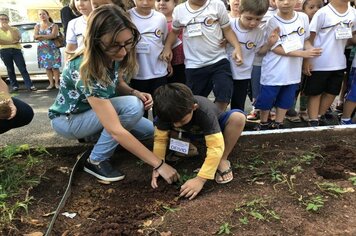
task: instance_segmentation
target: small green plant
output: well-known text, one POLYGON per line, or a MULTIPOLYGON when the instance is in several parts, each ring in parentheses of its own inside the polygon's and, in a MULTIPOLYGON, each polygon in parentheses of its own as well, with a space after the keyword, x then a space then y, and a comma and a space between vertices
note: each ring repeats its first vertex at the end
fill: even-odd
POLYGON ((280 182, 284 179, 283 178, 281 171, 277 170, 276 170, 273 168, 271 168, 271 176, 272 182, 280 182))
POLYGON ((291 169, 294 174, 303 172, 303 168, 299 165, 295 165, 297 166, 293 166, 291 169))
POLYGON ((236 206, 235 211, 240 213, 242 216, 239 220, 240 223, 245 225, 249 223, 249 221, 248 217, 252 217, 254 219, 262 221, 268 221, 272 219, 275 220, 280 220, 280 216, 274 211, 268 208, 267 202, 266 200, 262 198, 257 198, 259 199, 254 199, 248 202, 245 202, 241 204, 236 206))
POLYGON ((320 190, 324 191, 335 197, 337 197, 342 194, 346 193, 347 191, 343 188, 334 183, 326 182, 322 182, 324 183, 316 183, 320 190))
POLYGON ((325 200, 326 201, 322 195, 318 195, 311 198, 311 199, 306 202, 306 210, 309 211, 316 212, 320 210, 324 205, 325 200))
POLYGON ((174 213, 175 212, 180 210, 180 208, 172 208, 166 205, 161 206, 164 208, 162 209, 164 209, 168 212, 174 213))
POLYGON ((356 186, 356 176, 352 177, 351 177, 347 180, 350 180, 352 183, 352 185, 356 186))
POLYGON ((218 235, 225 234, 230 234, 231 232, 231 227, 229 223, 226 222, 220 226, 218 233, 218 235))
POLYGON ((195 173, 188 173, 187 169, 183 169, 182 172, 181 174, 180 172, 180 179, 178 185, 180 186, 182 185, 188 180, 196 177, 197 174, 195 173))

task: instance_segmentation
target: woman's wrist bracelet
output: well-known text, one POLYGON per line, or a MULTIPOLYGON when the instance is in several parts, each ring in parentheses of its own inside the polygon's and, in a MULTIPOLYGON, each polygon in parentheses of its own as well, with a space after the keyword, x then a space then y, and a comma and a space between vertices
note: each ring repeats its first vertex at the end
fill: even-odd
POLYGON ((161 162, 157 167, 153 168, 153 170, 157 170, 164 164, 164 160, 161 160, 161 162))

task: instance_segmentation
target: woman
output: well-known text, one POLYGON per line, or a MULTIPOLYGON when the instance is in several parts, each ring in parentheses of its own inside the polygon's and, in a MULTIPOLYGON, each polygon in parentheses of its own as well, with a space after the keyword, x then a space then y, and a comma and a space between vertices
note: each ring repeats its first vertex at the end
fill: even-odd
POLYGON ((60 50, 56 46, 53 40, 57 37, 59 32, 58 25, 54 24, 52 19, 47 11, 42 9, 38 11, 39 19, 40 17, 41 22, 35 25, 34 32, 34 39, 38 40, 37 54, 38 58, 38 64, 39 68, 45 68, 49 81, 49 85, 47 89, 59 88, 59 81, 60 73, 59 69, 61 66, 61 54, 60 50))
POLYGON ((74 55, 63 70, 60 90, 55 102, 48 111, 52 126, 57 133, 67 138, 78 139, 101 133, 99 138, 91 152, 87 152, 88 157, 84 167, 85 171, 104 181, 117 181, 124 178, 124 174, 112 167, 109 161, 119 143, 126 149, 153 167, 169 183, 176 181, 179 177, 176 170, 163 162, 143 145, 137 139, 153 138, 153 126, 152 122, 142 117, 144 112, 152 107, 153 103, 151 95, 146 93, 142 93, 129 87, 123 78, 131 78, 137 67, 134 48, 139 39, 139 33, 124 11, 114 5, 104 5, 94 10, 88 22, 88 28, 84 43, 84 51, 82 55, 74 55))
POLYGON ((23 78, 25 85, 29 91, 35 91, 37 90, 33 84, 30 78, 28 71, 27 72, 25 61, 21 50, 21 46, 19 42, 21 38, 20 34, 17 28, 9 26, 9 17, 5 14, 0 14, 0 56, 4 63, 6 67, 11 86, 13 91, 18 91, 19 87, 18 81, 16 79, 15 69, 14 66, 14 61, 18 68, 23 78))

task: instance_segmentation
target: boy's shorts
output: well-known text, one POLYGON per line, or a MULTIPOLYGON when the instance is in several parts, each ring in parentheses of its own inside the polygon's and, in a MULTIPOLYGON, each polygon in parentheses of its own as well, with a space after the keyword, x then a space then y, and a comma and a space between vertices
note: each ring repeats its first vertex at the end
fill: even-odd
POLYGON ((187 86, 190 87, 194 95, 198 95, 202 96, 207 97, 213 89, 216 102, 224 102, 228 103, 230 102, 233 90, 233 83, 231 70, 229 61, 226 59, 222 59, 216 63, 202 68, 188 68, 185 70, 186 76, 187 86))
POLYGON ((346 100, 354 102, 356 102, 356 69, 354 66, 351 70, 348 83, 348 92, 346 96, 346 100))
POLYGON ((337 70, 335 71, 314 71, 312 72, 312 76, 306 78, 305 84, 304 91, 303 91, 305 95, 314 96, 321 95, 322 93, 326 93, 334 95, 338 95, 341 89, 342 82, 344 77, 344 70, 337 70))
POLYGON ((222 113, 219 117, 218 119, 221 131, 223 132, 224 131, 227 120, 228 120, 232 113, 237 112, 241 113, 245 115, 246 115, 243 110, 237 109, 233 109, 222 113))
POLYGON ((299 83, 297 84, 286 85, 280 86, 275 86, 261 85, 261 89, 255 105, 256 110, 257 109, 266 110, 270 110, 274 106, 284 109, 288 109, 292 107, 294 103, 295 95, 296 91, 299 87, 299 83))

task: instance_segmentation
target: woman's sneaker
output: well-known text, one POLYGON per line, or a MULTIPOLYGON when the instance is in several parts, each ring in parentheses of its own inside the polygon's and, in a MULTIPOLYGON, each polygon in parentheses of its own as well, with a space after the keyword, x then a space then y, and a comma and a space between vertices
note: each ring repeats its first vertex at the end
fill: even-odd
POLYGON ((85 162, 84 167, 84 171, 92 175, 101 180, 110 182, 119 181, 125 178, 125 175, 119 171, 113 168, 113 167, 109 161, 110 160, 106 160, 99 162, 101 163, 95 164, 91 163, 89 157, 85 162))

